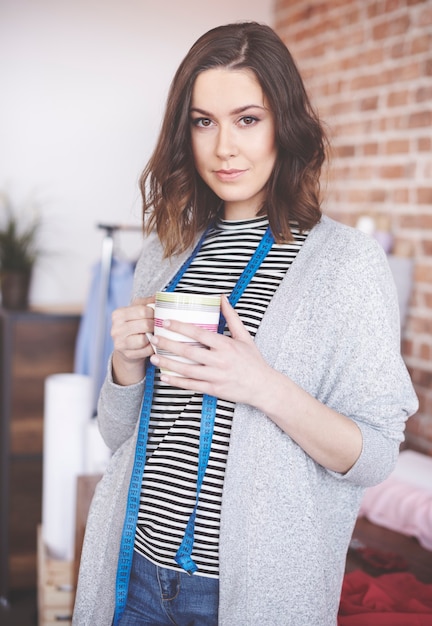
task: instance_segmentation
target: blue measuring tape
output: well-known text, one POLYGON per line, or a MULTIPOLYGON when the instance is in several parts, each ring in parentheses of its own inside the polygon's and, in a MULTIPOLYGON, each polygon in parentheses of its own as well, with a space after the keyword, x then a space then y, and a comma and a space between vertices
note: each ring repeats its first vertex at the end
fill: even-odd
MULTIPOLYGON (((142 479, 145 467, 147 442, 154 385, 155 367, 149 362, 146 371, 146 378, 133 468, 129 488, 125 517, 120 546, 117 571, 115 596, 116 604, 113 626, 117 626, 126 605, 134 545, 136 525, 138 516, 142 479)), ((198 569, 191 557, 194 540, 194 530, 200 492, 209 459, 214 426, 217 398, 204 393, 202 405, 196 499, 194 507, 187 524, 183 540, 176 554, 176 561, 187 573, 192 574, 198 569)), ((229 297, 230 304, 234 307, 274 243, 274 239, 269 226, 229 297)), ((197 254, 211 227, 203 234, 194 250, 168 285, 165 291, 173 291, 183 275, 197 254)), ((223 332, 226 322, 221 313, 218 334, 223 332)))

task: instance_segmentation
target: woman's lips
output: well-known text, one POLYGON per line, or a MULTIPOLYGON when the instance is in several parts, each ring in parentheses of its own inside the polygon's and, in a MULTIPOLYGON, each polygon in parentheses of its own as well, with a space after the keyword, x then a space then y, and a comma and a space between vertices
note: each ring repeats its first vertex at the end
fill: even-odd
POLYGON ((215 171, 215 174, 218 179, 223 182, 227 182, 232 181, 240 177, 246 170, 231 169, 229 170, 219 170, 215 171))

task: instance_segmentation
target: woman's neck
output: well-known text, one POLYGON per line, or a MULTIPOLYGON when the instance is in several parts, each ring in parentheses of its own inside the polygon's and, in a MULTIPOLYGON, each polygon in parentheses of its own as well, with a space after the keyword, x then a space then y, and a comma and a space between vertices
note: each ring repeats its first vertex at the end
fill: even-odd
POLYGON ((258 216, 258 211, 256 207, 250 206, 241 206, 229 204, 226 203, 223 208, 222 214, 222 218, 227 221, 239 221, 243 220, 252 219, 258 216))

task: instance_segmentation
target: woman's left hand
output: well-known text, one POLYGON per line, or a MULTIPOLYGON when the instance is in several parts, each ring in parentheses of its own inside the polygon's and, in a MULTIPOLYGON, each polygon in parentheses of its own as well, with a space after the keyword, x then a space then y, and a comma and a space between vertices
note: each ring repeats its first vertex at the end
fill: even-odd
POLYGON ((187 323, 171 320, 164 322, 164 326, 171 331, 183 334, 207 347, 206 349, 171 340, 160 336, 154 338, 155 347, 189 359, 197 364, 185 364, 160 355, 151 355, 151 361, 155 366, 176 372, 183 377, 162 374, 161 379, 168 384, 210 395, 235 402, 240 402, 258 406, 260 389, 265 389, 266 379, 274 370, 264 361, 252 338, 234 309, 229 303, 226 296, 222 296, 221 309, 231 333, 230 337, 208 331, 187 323))

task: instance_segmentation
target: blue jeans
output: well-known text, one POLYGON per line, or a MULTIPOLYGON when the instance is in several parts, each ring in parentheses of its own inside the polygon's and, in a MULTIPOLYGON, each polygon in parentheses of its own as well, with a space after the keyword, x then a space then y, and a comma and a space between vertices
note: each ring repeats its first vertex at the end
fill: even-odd
POLYGON ((218 620, 219 581, 217 579, 188 574, 157 566, 141 555, 134 551, 127 601, 125 609, 118 626, 217 626, 218 620))

